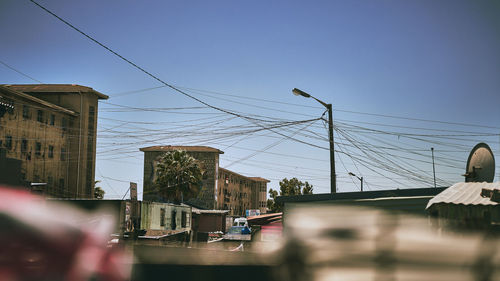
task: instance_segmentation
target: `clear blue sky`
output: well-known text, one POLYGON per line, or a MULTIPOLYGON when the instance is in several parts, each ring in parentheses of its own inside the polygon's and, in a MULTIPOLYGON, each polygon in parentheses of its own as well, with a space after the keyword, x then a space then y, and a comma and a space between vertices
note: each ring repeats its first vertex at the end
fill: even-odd
MULTIPOLYGON (((85 1, 39 0, 41 4, 111 48, 167 82, 181 87, 212 105, 240 112, 245 115, 256 114, 269 118, 301 120, 319 117, 324 111, 314 100, 293 96, 290 89, 297 87, 332 105, 337 126, 349 134, 351 140, 336 132, 338 142, 337 169, 340 191, 356 190, 359 184, 347 175, 348 170, 363 175, 370 189, 382 189, 429 186, 430 167, 430 147, 436 148, 436 173, 444 182, 451 183, 461 180, 468 152, 476 142, 487 141, 500 163, 500 134, 500 5, 498 1, 178 1, 85 1), (391 118, 344 112, 349 111, 481 125, 469 126, 391 118), (406 172, 390 173, 388 169, 399 165, 426 179, 421 182, 404 179, 406 172), (404 134, 435 135, 421 140, 406 138, 404 134)), ((143 159, 138 147, 162 144, 185 145, 209 145, 223 150, 221 165, 242 174, 270 178, 270 188, 277 188, 279 179, 296 176, 313 184, 316 193, 329 192, 329 172, 328 151, 292 141, 272 132, 244 133, 237 130, 256 125, 243 120, 222 121, 230 117, 208 109, 186 109, 200 104, 167 88, 134 93, 128 91, 161 86, 158 82, 127 64, 26 0, 1 0, 0 5, 0 61, 44 83, 65 83, 89 86, 111 97, 100 105, 96 179, 101 179, 108 198, 122 197, 131 181, 137 181, 142 187, 143 159), (155 109, 155 112, 117 107, 116 105, 155 109), (232 130, 239 135, 223 137, 215 133, 232 130), (174 113, 164 109, 184 107, 174 113)), ((305 124, 277 130, 282 134, 326 148, 326 131, 320 120, 307 128, 305 124)), ((37 83, 0 64, 0 84, 37 83)))

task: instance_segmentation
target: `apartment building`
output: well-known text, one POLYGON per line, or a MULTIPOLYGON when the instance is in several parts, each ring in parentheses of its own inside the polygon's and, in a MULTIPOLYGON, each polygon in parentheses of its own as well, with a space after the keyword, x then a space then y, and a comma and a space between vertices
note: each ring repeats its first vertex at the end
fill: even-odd
POLYGON ((93 198, 95 171, 96 139, 98 100, 108 99, 107 96, 88 87, 77 85, 55 84, 37 84, 35 85, 0 85, 0 146, 5 149, 5 158, 21 160, 20 172, 24 181, 28 184, 42 184, 44 188, 44 193, 50 197, 73 198, 93 198))
POLYGON ((218 194, 217 209, 229 210, 229 215, 234 216, 244 216, 247 209, 248 210, 259 209, 261 213, 266 213, 267 187, 269 180, 258 177, 247 177, 223 168, 219 168, 218 179, 218 194))

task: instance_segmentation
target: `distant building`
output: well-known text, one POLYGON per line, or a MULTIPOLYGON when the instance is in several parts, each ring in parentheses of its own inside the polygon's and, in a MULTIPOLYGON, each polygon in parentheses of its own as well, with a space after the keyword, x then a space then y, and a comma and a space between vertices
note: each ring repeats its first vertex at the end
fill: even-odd
POLYGON ((211 147, 203 146, 154 146, 141 148, 140 150, 144 152, 144 167, 143 190, 143 201, 164 201, 155 190, 154 186, 155 168, 158 157, 165 153, 170 151, 181 150, 185 151, 191 156, 199 161, 204 171, 202 182, 202 186, 199 195, 195 198, 191 198, 184 200, 193 205, 201 208, 212 209, 215 207, 216 199, 217 174, 219 163, 219 155, 225 153, 222 151, 211 147))
POLYGON ((247 177, 223 168, 219 168, 218 180, 217 209, 230 210, 229 215, 234 216, 244 216, 246 210, 257 209, 262 213, 266 213, 266 202, 267 186, 268 180, 258 177, 247 177))
POLYGON ((141 202, 141 229, 147 230, 146 236, 160 236, 182 231, 191 231, 192 215, 191 207, 186 205, 178 205, 169 203, 149 202, 141 202))
POLYGON ((47 203, 63 203, 77 207, 81 209, 93 212, 98 212, 102 215, 108 215, 115 219, 115 227, 114 232, 119 233, 123 232, 129 235, 135 231, 142 232, 146 238, 157 238, 174 234, 181 232, 190 232, 192 223, 192 214, 191 207, 183 204, 177 204, 153 202, 145 202, 133 200, 100 200, 78 199, 58 199, 48 198, 47 203))
MULTIPOLYGON (((45 194, 52 197, 75 198, 93 198, 95 171, 96 139, 98 99, 107 99, 107 96, 88 87, 76 85, 50 84, 38 84, 36 85, 0 85, 0 146, 6 150, 4 158, 21 160, 20 173, 24 182, 44 184, 45 188, 45 194)), ((7 173, 4 169, 0 173, 7 173)))

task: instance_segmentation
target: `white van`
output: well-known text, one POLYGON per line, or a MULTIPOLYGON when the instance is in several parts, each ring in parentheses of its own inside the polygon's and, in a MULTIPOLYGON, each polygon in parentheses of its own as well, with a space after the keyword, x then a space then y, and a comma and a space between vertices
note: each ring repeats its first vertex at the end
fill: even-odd
POLYGON ((235 218, 234 223, 233 221, 233 226, 243 226, 248 225, 247 220, 246 218, 241 217, 239 218, 235 218))

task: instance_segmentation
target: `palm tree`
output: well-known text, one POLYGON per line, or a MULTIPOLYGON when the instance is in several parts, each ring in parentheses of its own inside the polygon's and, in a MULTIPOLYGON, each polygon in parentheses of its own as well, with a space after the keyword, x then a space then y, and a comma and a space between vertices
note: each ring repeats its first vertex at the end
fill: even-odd
POLYGON ((184 200, 196 197, 199 193, 203 172, 198 161, 187 153, 186 151, 177 150, 168 152, 158 157, 155 173, 156 178, 155 178, 154 183, 159 192, 160 195, 163 200, 170 200, 176 203, 183 202, 184 200))
POLYGON ((101 181, 97 180, 96 180, 94 184, 94 199, 102 200, 104 198, 105 192, 100 186, 95 186, 101 181))

